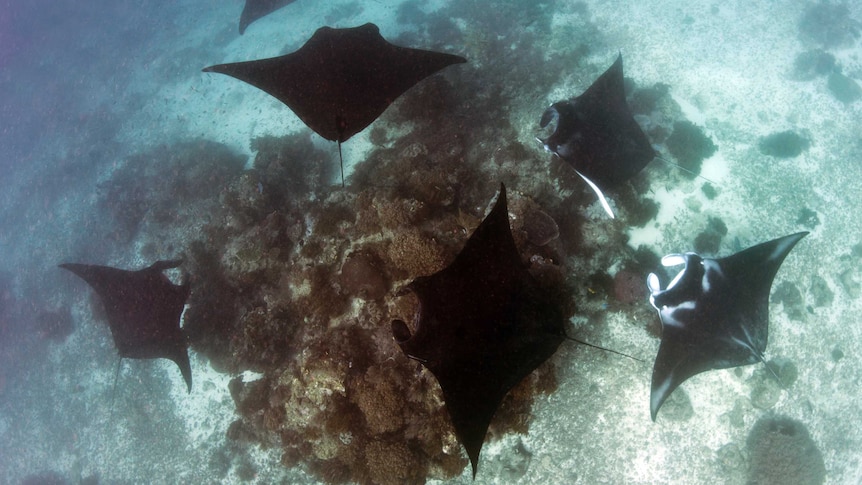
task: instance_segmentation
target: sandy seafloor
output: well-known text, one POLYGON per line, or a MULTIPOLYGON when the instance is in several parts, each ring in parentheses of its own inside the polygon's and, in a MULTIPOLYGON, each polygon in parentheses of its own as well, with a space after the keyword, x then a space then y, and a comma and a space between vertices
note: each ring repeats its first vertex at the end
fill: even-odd
MULTIPOLYGON (((687 251, 710 215, 720 217, 729 228, 719 253, 805 229, 797 220, 802 207, 815 211, 819 221, 785 261, 774 283, 794 282, 807 301, 813 275, 822 277, 834 295, 832 303, 792 319, 783 304, 771 304, 768 356, 788 359, 798 367, 798 378, 767 410, 752 407, 750 380, 763 366, 711 372, 692 378, 681 387, 693 415, 674 420, 672 410, 652 423, 648 407, 650 365, 602 356, 599 365, 583 363, 591 351, 565 343, 557 355, 559 389, 536 402, 529 432, 485 444, 475 483, 746 483, 746 440, 757 419, 773 414, 802 422, 822 456, 828 484, 862 483, 862 398, 858 385, 862 372, 862 300, 851 283, 862 281, 862 259, 850 253, 862 240, 862 102, 843 104, 830 94, 823 76, 806 82, 790 79, 795 55, 813 47, 798 35, 799 20, 810 2, 792 1, 663 2, 585 2, 601 41, 587 57, 592 69, 581 78, 578 70, 548 86, 546 99, 513 101, 509 118, 523 141, 536 136, 538 118, 548 103, 578 94, 621 51, 627 75, 639 85, 666 83, 688 119, 701 126, 719 148, 701 171, 720 191, 711 201, 699 189, 702 181, 655 185, 651 189, 661 208, 655 221, 629 231, 631 246, 646 244, 659 254, 687 251), (770 158, 757 151, 758 137, 793 129, 811 139, 811 148, 795 158, 770 158)), ((241 482, 238 460, 254 468, 250 483, 317 483, 299 467, 287 470, 279 464, 280 450, 248 446, 225 475, 212 470, 236 410, 226 386, 231 377, 217 372, 191 350, 195 386, 190 396, 170 362, 123 361, 113 412, 109 411, 116 358, 107 328, 92 319, 87 293, 53 266, 70 259, 132 268, 147 264, 138 241, 97 241, 96 184, 107 179, 117 160, 169 141, 202 138, 220 142, 251 157, 251 137, 304 129, 296 117, 274 99, 223 76, 199 72, 210 64, 273 56, 298 46, 322 24, 343 27, 375 21, 388 39, 411 27, 397 23, 394 1, 299 1, 253 24, 242 38, 235 33, 241 1, 213 8, 213 2, 185 0, 180 2, 119 4, 106 13, 92 6, 80 20, 74 7, 65 7, 53 21, 46 3, 39 31, 18 34, 32 40, 2 66, 3 132, 0 230, 0 270, 13 278, 7 299, 26 300, 25 309, 71 307, 76 329, 63 343, 43 342, 35 335, 4 343, 0 383, 0 483, 19 483, 25 476, 52 471, 72 483, 96 475, 102 483, 190 483, 241 482), (139 36, 121 43, 130 32, 139 36)), ((601 344, 652 360, 659 340, 626 322, 629 314, 610 310, 601 344)), ((569 24, 583 24, 576 3, 559 0, 548 10, 555 42, 549 49, 565 49, 569 24)), ((862 51, 858 38, 849 45, 829 49, 848 76, 862 82, 862 51)), ((360 160, 369 148, 368 129, 343 145, 346 162, 360 160)), ((655 181, 675 169, 655 160, 647 169, 655 181)), ((441 41, 441 48, 470 57, 467 49, 441 41)), ((848 3, 851 18, 862 19, 862 3, 848 3)), ((594 218, 603 217, 596 204, 583 208, 594 218)), ((317 138, 315 143, 336 156, 335 147, 317 138)), ((452 483, 472 483, 467 469, 452 483)), ((440 0, 423 6, 427 12, 446 5, 440 0)), ((536 146, 535 158, 550 157, 536 146)))

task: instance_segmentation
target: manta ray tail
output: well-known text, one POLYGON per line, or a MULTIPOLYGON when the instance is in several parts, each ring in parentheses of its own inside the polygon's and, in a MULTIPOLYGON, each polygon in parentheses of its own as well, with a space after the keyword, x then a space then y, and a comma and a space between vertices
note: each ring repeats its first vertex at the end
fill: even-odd
POLYGON ((697 178, 699 178, 714 185, 718 185, 717 183, 691 170, 686 168, 681 165, 668 160, 660 156, 656 155, 656 159, 660 160, 665 163, 685 172, 697 178))
POLYGON ((340 165, 341 175, 342 189, 345 186, 344 181, 343 158, 342 153, 341 141, 337 141, 340 165))
POLYGON ((112 422, 113 410, 115 400, 116 390, 120 368, 122 360, 122 356, 118 360, 115 372, 115 377, 112 388, 110 405, 109 410, 109 423, 112 422))
POLYGON ((765 361, 762 355, 758 355, 758 358, 764 365, 772 376, 774 377, 779 387, 786 390, 784 385, 780 377, 772 365, 771 365, 765 361))
POLYGON ((566 339, 592 348, 613 353, 642 363, 646 361, 643 360, 624 353, 610 349, 606 348, 577 339, 568 335, 563 335, 566 339))

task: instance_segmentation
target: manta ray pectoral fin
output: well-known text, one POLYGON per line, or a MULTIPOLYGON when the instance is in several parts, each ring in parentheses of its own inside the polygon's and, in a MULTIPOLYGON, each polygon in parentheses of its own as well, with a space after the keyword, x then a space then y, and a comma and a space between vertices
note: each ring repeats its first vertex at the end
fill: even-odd
POLYGON ((598 186, 588 178, 576 170, 576 172, 592 189, 596 194, 600 203, 604 209, 611 219, 614 219, 615 217, 611 208, 607 200, 598 186))
MULTIPOLYGON (((657 382, 653 382, 650 398, 650 411, 652 422, 656 421, 657 412, 667 398, 678 385, 674 385, 674 379, 673 372, 672 370, 657 382)), ((656 379, 655 374, 652 379, 656 379)))

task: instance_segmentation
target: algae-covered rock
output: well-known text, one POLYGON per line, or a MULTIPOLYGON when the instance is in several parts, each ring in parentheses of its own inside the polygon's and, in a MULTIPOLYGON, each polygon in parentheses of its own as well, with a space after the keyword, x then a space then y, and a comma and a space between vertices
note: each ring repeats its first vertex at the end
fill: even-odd
POLYGON ((800 38, 826 48, 851 46, 860 36, 861 23, 850 16, 850 11, 846 4, 823 1, 810 5, 805 11, 799 23, 800 38))
POLYGON ((827 84, 828 88, 835 98, 844 103, 849 104, 854 102, 862 97, 862 89, 856 81, 841 73, 834 72, 829 76, 827 84))
POLYGON ((834 292, 831 290, 827 281, 818 275, 814 275, 811 279, 811 283, 809 287, 809 294, 811 295, 813 303, 815 307, 824 307, 832 304, 834 297, 834 292))
POLYGON ((773 291, 770 301, 776 303, 782 303, 785 311, 791 320, 801 321, 805 319, 805 307, 802 294, 796 285, 788 281, 783 281, 773 291))
POLYGON ((798 80, 810 80, 820 76, 824 76, 830 74, 835 68, 836 64, 835 57, 831 54, 821 49, 814 49, 798 54, 794 62, 793 77, 798 80))
POLYGON ((688 172, 684 172, 691 178, 695 177, 701 170, 702 161, 713 155, 718 148, 709 137, 704 134, 703 130, 688 120, 674 122, 672 134, 668 138, 666 142, 669 151, 688 172))
POLYGON ((778 158, 789 158, 796 157, 809 148, 810 144, 809 140, 793 131, 786 131, 773 133, 761 138, 758 143, 759 150, 762 154, 778 158))

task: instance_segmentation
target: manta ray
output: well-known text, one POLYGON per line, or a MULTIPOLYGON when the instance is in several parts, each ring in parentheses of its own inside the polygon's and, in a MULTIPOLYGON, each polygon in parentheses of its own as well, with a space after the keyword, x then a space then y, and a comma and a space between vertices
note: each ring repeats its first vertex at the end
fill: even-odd
POLYGON ((581 95, 571 99, 553 103, 543 114, 540 120, 540 127, 545 128, 554 123, 553 132, 546 138, 540 140, 546 149, 573 166, 576 172, 596 194, 602 206, 612 219, 614 215, 603 193, 603 189, 611 188, 628 180, 641 171, 656 155, 649 140, 635 120, 626 101, 621 53, 612 65, 581 95))
POLYGON ((505 185, 501 185, 500 194, 493 208, 473 233, 453 262, 438 273, 417 278, 405 288, 418 296, 420 308, 414 333, 401 319, 392 321, 393 336, 405 355, 420 362, 435 376, 442 389, 445 404, 459 440, 467 451, 475 478, 480 451, 492 418, 506 394, 525 377, 553 355, 566 336, 564 328, 567 321, 561 306, 541 290, 521 260, 509 226, 505 185))
POLYGON ((808 233, 800 232, 754 246, 727 257, 718 259, 704 258, 694 253, 666 255, 661 261, 664 266, 685 265, 665 289, 661 289, 658 276, 653 273, 648 276, 647 284, 650 291, 650 303, 658 311, 662 325, 661 341, 652 376, 650 406, 651 417, 653 421, 665 400, 682 382, 695 375, 709 370, 735 367, 764 361, 764 353, 768 338, 768 309, 770 288, 780 266, 793 247, 808 233))
POLYGON ((215 72, 228 75, 248 83, 268 93, 288 106, 310 128, 325 139, 337 142, 343 183, 343 160, 341 156, 341 144, 366 127, 379 117, 393 101, 421 80, 450 65, 467 62, 464 58, 454 55, 393 45, 382 37, 376 25, 369 23, 358 27, 337 29, 323 26, 297 51, 283 56, 267 59, 217 65, 205 68, 203 72, 215 72))
POLYGON ((180 327, 180 319, 190 292, 189 284, 175 285, 164 275, 163 270, 179 267, 181 261, 158 261, 147 268, 135 272, 104 266, 80 264, 62 264, 58 266, 73 273, 88 283, 95 291, 103 303, 114 342, 121 357, 137 359, 167 358, 176 363, 180 370, 190 393, 192 385, 192 375, 187 351, 188 342, 180 327))
POLYGON ((239 32, 241 36, 251 23, 273 12, 292 3, 297 0, 246 0, 245 4, 240 17, 239 26, 239 32))

